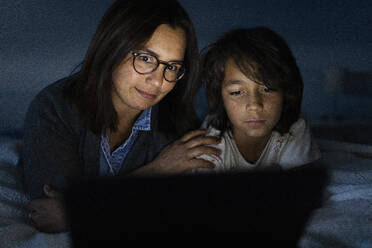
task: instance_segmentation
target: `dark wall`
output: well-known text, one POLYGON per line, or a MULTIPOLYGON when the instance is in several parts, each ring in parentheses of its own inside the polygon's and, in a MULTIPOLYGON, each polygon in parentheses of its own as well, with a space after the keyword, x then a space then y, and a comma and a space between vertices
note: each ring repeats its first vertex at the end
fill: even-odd
MULTIPOLYGON (((273 28, 287 40, 297 60, 305 82, 303 113, 312 120, 332 118, 355 118, 372 119, 370 95, 360 94, 355 89, 351 95, 344 91, 332 93, 325 91, 325 74, 329 68, 346 68, 353 71, 372 71, 372 34, 370 26, 372 22, 372 8, 369 0, 309 1, 240 0, 220 1, 206 0, 202 1, 192 0, 180 0, 181 4, 185 7, 194 21, 199 39, 200 48, 204 47, 230 28, 263 25, 273 28)), ((81 61, 96 27, 104 12, 113 1, 109 0, 22 0, 16 1, 2 0, 0 7, 0 131, 7 131, 22 128, 24 115, 29 102, 41 88, 54 81, 69 74, 81 61)), ((197 109, 201 117, 207 113, 207 107, 201 90, 197 104, 197 109)))

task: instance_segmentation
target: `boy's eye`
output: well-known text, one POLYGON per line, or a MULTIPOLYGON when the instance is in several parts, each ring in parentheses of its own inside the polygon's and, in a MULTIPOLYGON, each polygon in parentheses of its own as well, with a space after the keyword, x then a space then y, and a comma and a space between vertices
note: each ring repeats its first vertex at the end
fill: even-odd
POLYGON ((266 87, 262 90, 266 93, 268 93, 276 91, 276 90, 266 87))
POLYGON ((229 94, 233 96, 237 96, 242 94, 242 91, 238 90, 239 91, 233 91, 229 93, 229 94))

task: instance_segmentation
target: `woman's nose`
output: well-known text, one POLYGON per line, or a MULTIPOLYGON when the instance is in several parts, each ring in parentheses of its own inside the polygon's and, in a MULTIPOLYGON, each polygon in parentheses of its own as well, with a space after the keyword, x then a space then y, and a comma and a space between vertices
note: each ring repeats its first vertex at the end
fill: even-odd
POLYGON ((164 66, 160 64, 156 70, 149 74, 147 74, 146 81, 147 83, 151 83, 153 85, 157 87, 161 87, 163 83, 164 78, 163 77, 164 66))

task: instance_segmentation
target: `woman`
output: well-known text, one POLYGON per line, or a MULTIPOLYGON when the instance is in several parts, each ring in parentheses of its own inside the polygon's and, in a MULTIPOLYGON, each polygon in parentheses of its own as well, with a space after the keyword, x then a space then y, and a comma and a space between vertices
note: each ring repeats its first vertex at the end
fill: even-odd
POLYGON ((182 136, 185 132, 197 128, 198 123, 193 107, 194 95, 198 87, 195 80, 198 68, 198 54, 197 43, 193 25, 184 9, 175 0, 155 1, 117 0, 109 9, 103 18, 89 47, 80 71, 71 77, 59 81, 43 89, 30 105, 25 121, 24 150, 24 171, 26 187, 30 195, 31 201, 29 205, 31 220, 39 230, 47 232, 58 232, 65 231, 67 226, 59 193, 75 180, 90 179, 98 177, 129 174, 138 175, 150 174, 179 173, 196 168, 207 168, 214 167, 212 163, 195 158, 203 154, 219 154, 218 150, 204 145, 216 144, 218 139, 204 136, 205 131, 201 130, 192 131, 182 136))

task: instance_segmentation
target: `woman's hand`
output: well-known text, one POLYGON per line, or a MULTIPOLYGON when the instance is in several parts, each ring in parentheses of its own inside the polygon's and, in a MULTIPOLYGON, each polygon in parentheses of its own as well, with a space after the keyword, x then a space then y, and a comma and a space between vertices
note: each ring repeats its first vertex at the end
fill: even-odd
POLYGON ((165 147, 157 157, 150 163, 134 171, 131 175, 145 175, 178 174, 198 168, 214 168, 215 166, 212 162, 196 158, 197 157, 204 154, 212 154, 217 156, 221 153, 219 149, 207 145, 219 144, 220 140, 219 138, 211 136, 204 136, 208 132, 205 130, 196 130, 188 133, 178 140, 165 147))
POLYGON ((47 198, 38 199, 30 201, 28 207, 30 212, 29 217, 32 224, 35 228, 42 232, 51 233, 56 233, 68 231, 69 227, 67 217, 65 211, 62 197, 61 193, 52 189, 49 185, 44 185, 44 191, 47 197, 47 198))

